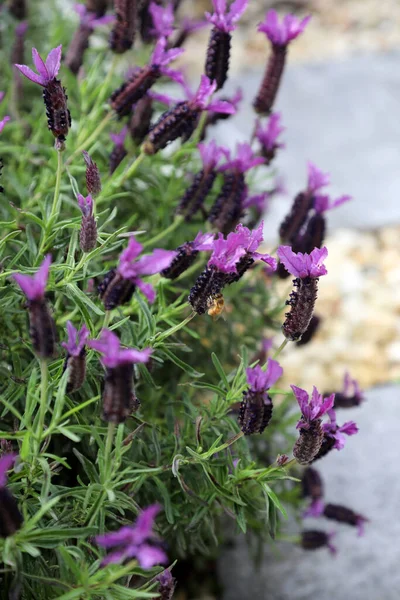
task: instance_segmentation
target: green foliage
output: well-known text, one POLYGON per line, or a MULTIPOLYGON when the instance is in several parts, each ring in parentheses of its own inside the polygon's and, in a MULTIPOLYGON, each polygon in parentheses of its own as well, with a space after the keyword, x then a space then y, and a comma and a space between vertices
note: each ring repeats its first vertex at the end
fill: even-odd
MULTIPOLYGON (((187 184, 186 176, 200 168, 194 141, 145 159, 125 176, 138 151, 131 142, 127 158, 112 176, 108 176, 109 131, 121 128, 113 116, 103 123, 108 107, 104 102, 121 80, 125 66, 112 64, 104 38, 101 47, 87 51, 84 79, 77 79, 62 66, 61 78, 67 89, 73 124, 63 155, 59 197, 57 193, 57 154, 47 128, 40 88, 25 80, 19 104, 8 53, 12 43, 14 23, 2 31, 1 63, 4 70, 0 86, 7 94, 0 108, 13 116, 0 140, 5 194, 1 197, 0 292, 2 311, 0 323, 1 359, 0 438, 21 456, 9 485, 24 516, 24 526, 13 536, 0 540, 0 554, 4 563, 0 573, 1 590, 22 590, 22 598, 74 600, 157 597, 155 578, 160 568, 144 571, 133 561, 123 566, 100 567, 101 554, 92 536, 133 522, 140 509, 158 501, 164 509, 157 519, 157 531, 166 542, 171 560, 196 555, 214 556, 230 522, 235 531, 249 531, 263 540, 274 534, 279 521, 287 515, 280 496, 290 497, 291 477, 274 462, 278 453, 288 451, 295 436, 289 394, 271 390, 276 406, 271 424, 258 440, 241 437, 233 409, 246 388, 245 371, 258 347, 264 326, 277 329, 282 300, 258 267, 226 292, 227 318, 215 322, 207 316, 192 318, 186 295, 207 260, 201 256, 193 267, 173 283, 156 275, 151 280, 157 289, 157 300, 152 306, 137 292, 129 304, 111 312, 109 325, 127 346, 155 348, 151 364, 135 366, 137 394, 141 401, 140 410, 117 428, 112 448, 107 445, 107 424, 100 419, 103 370, 94 351, 87 351, 87 379, 78 393, 66 394, 66 374, 63 370, 64 352, 59 344, 57 357, 41 370, 29 338, 25 300, 10 276, 13 272, 34 273, 48 251, 54 257, 47 289, 60 339, 65 340, 67 319, 79 327, 85 322, 95 337, 108 319, 95 291, 88 291, 91 278, 97 282, 113 266, 126 243, 126 234, 136 230, 147 251, 157 247, 172 249, 193 238, 204 225, 201 219, 188 225, 173 219, 176 205, 187 184), (96 202, 99 237, 96 249, 83 255, 78 246, 80 215, 76 199, 78 191, 86 195, 83 148, 98 162, 104 188, 96 202)), ((44 2, 33 13, 25 49, 36 46, 42 53, 71 38, 73 24, 60 19, 53 6, 45 21, 44 2)), ((142 60, 134 51, 129 58, 142 60)))

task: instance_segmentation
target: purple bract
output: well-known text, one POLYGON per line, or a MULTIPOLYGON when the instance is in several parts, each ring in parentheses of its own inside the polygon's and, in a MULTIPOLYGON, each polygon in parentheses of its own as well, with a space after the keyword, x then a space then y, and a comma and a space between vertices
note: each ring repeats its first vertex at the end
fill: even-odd
POLYGON ((355 422, 353 421, 349 421, 345 423, 340 428, 337 424, 336 419, 336 413, 333 408, 328 411, 330 422, 323 425, 323 430, 326 435, 331 438, 335 438, 334 448, 340 450, 344 448, 346 439, 345 435, 351 436, 356 434, 359 430, 355 422))
POLYGON ((11 454, 7 454, 3 455, 0 459, 0 489, 5 487, 7 483, 7 473, 11 468, 13 466, 18 455, 13 453, 11 454))
POLYGON ((198 148, 203 164, 204 170, 211 170, 216 168, 221 159, 229 154, 229 151, 224 147, 217 146, 215 140, 212 140, 208 143, 199 143, 198 148))
POLYGON ((164 7, 159 5, 152 1, 149 6, 148 10, 151 15, 153 23, 153 29, 152 33, 156 35, 157 38, 162 37, 168 38, 172 34, 174 30, 173 23, 174 25, 174 11, 172 2, 168 4, 164 7))
POLYGON ((78 196, 77 196, 79 208, 81 209, 82 214, 86 217, 92 216, 93 214, 93 200, 91 195, 89 193, 89 195, 85 197, 82 195, 78 193, 78 196))
POLYGON ((330 177, 329 173, 325 173, 323 172, 311 162, 307 163, 308 176, 307 191, 312 194, 313 194, 330 183, 330 177))
POLYGON ((27 66, 17 64, 15 65, 23 75, 32 81, 44 87, 51 81, 56 78, 60 68, 61 60, 62 46, 60 45, 49 52, 45 63, 43 60, 36 49, 37 48, 32 48, 32 56, 33 62, 37 70, 38 74, 37 74, 27 66))
POLYGON ((247 368, 246 371, 247 382, 251 390, 255 392, 262 392, 267 390, 274 385, 274 383, 283 375, 283 369, 276 360, 268 359, 267 367, 265 371, 259 364, 252 368, 247 368))
POLYGON ((285 15, 281 23, 279 22, 278 13, 274 10, 269 10, 263 23, 258 26, 258 31, 265 33, 272 44, 276 46, 286 46, 303 32, 311 17, 310 15, 301 20, 290 14, 285 15))
POLYGON ((131 363, 146 363, 153 351, 151 348, 146 348, 141 351, 131 348, 125 348, 121 349, 121 344, 118 336, 108 329, 102 329, 100 338, 97 340, 89 340, 88 345, 92 348, 103 354, 102 363, 109 368, 114 368, 122 364, 131 363))
POLYGON ((249 0, 235 0, 227 10, 227 0, 212 0, 214 11, 214 15, 207 12, 205 14, 207 21, 213 24, 218 29, 226 33, 234 31, 237 27, 236 23, 240 18, 244 11, 246 10, 249 0))
POLYGON ((269 118, 266 124, 263 126, 260 120, 256 120, 256 136, 264 149, 268 152, 274 151, 276 149, 285 147, 285 145, 277 142, 279 135, 286 129, 281 126, 281 113, 272 113, 269 118))
POLYGON ((83 349, 86 344, 89 337, 89 330, 85 324, 81 328, 79 331, 72 325, 71 321, 67 321, 67 330, 68 338, 67 342, 62 342, 62 346, 66 349, 69 355, 74 356, 79 356, 83 349))
POLYGON ((305 277, 318 278, 328 273, 323 263, 328 255, 328 251, 326 247, 320 248, 315 248, 310 254, 298 252, 298 253, 293 252, 291 246, 280 246, 277 252, 279 259, 286 269, 286 270, 297 278, 307 278, 305 277))
POLYGON ((236 150, 236 156, 234 159, 230 159, 230 153, 228 158, 227 156, 227 162, 219 169, 222 171, 231 170, 235 170, 239 172, 244 173, 252 168, 262 164, 265 162, 263 158, 255 156, 251 147, 249 143, 238 143, 236 150))
POLYGON ((314 385, 312 394, 310 399, 308 392, 294 385, 290 385, 298 402, 302 415, 302 417, 298 423, 297 428, 301 428, 308 429, 311 422, 322 417, 325 414, 333 407, 335 394, 331 394, 329 397, 325 398, 320 394, 314 385))
POLYGON ((93 29, 99 26, 104 25, 111 23, 115 21, 115 17, 112 15, 108 15, 101 17, 97 17, 95 13, 88 11, 84 4, 74 4, 74 8, 75 12, 79 15, 81 24, 89 28, 93 29))
POLYGON ((12 276, 21 288, 27 299, 31 301, 44 299, 44 294, 48 278, 49 270, 52 260, 51 255, 47 255, 35 275, 30 276, 17 273, 12 275, 12 276))

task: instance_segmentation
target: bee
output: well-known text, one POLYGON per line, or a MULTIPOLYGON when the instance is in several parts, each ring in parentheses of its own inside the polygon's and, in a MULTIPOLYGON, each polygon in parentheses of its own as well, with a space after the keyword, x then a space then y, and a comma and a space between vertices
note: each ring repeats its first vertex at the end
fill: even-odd
POLYGON ((209 296, 207 300, 208 315, 212 317, 214 321, 218 320, 222 314, 224 310, 225 304, 223 296, 220 292, 219 294, 213 296, 209 296))

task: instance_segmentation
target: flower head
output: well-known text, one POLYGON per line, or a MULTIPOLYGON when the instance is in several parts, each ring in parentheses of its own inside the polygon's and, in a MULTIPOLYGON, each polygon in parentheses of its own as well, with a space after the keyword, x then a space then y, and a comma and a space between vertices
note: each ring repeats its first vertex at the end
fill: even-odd
POLYGON ((209 251, 213 249, 214 241, 214 233, 207 233, 203 234, 200 231, 195 238, 192 243, 192 249, 199 251, 209 251))
POLYGON ((11 468, 13 466, 16 459, 18 455, 14 453, 10 453, 12 454, 7 454, 3 455, 0 459, 0 489, 5 487, 7 483, 7 473, 11 468))
POLYGON ((161 37, 157 42, 155 48, 151 57, 150 62, 152 65, 156 65, 160 67, 166 67, 170 62, 174 60, 184 52, 184 49, 174 48, 166 50, 167 45, 167 41, 165 37, 161 37))
POLYGON ((174 27, 173 28, 174 20, 174 11, 172 2, 165 6, 161 6, 154 2, 151 2, 148 9, 151 15, 153 23, 153 29, 152 33, 156 35, 157 38, 162 37, 167 38, 173 33, 174 27))
POLYGON ((78 193, 78 204, 80 209, 81 209, 83 216, 88 217, 93 215, 93 200, 91 195, 89 193, 89 195, 85 197, 81 194, 78 193))
POLYGON ((116 146, 123 147, 128 131, 128 127, 126 126, 122 128, 122 130, 118 133, 110 133, 110 137, 113 142, 116 146))
POLYGON ((258 31, 265 33, 273 45, 278 46, 285 46, 300 35, 303 32, 311 17, 310 15, 301 20, 290 14, 285 15, 281 23, 279 21, 277 12, 274 10, 269 10, 266 15, 264 22, 258 26, 258 31))
POLYGON ((302 417, 297 425, 298 429, 303 428, 308 429, 312 421, 319 419, 331 409, 332 409, 334 402, 334 394, 331 394, 329 397, 325 398, 320 394, 314 385, 311 397, 309 399, 309 394, 304 390, 296 386, 290 385, 298 402, 302 415, 302 417))
POLYGON ((131 348, 121 349, 121 344, 118 336, 108 329, 102 329, 100 338, 97 340, 90 340, 88 343, 89 346, 103 354, 102 363, 109 368, 114 368, 122 364, 131 363, 144 363, 148 361, 152 352, 152 348, 146 348, 141 351, 131 348))
POLYGON ((309 506, 304 512, 302 516, 305 518, 309 517, 316 518, 320 517, 323 514, 325 505, 324 506, 324 502, 322 498, 315 498, 317 499, 313 499, 309 506))
POLYGON ((7 122, 10 121, 11 117, 10 116, 6 116, 1 120, 0 121, 0 133, 2 132, 7 122))
POLYGON ((203 164, 204 170, 212 170, 216 168, 218 164, 224 156, 226 157, 229 152, 225 147, 221 147, 216 144, 215 140, 212 140, 208 143, 199 143, 198 148, 203 164))
POLYGON ((345 445, 345 435, 351 436, 355 434, 359 431, 357 426, 354 421, 349 421, 345 423, 340 428, 337 424, 336 419, 336 412, 332 407, 328 412, 330 422, 323 425, 323 431, 326 436, 335 440, 334 446, 333 447, 339 450, 343 449, 345 445))
POLYGON ((277 253, 280 260, 288 272, 289 272, 297 278, 305 278, 310 277, 315 279, 327 274, 327 270, 323 263, 328 255, 328 251, 326 247, 320 248, 315 248, 310 254, 298 252, 298 253, 293 252, 291 246, 279 246, 277 253))
POLYGON ((330 195, 316 195, 314 198, 314 208, 316 212, 322 214, 328 210, 338 207, 352 199, 351 195, 344 195, 339 197, 335 200, 331 200, 330 195))
POLYGON ((255 156, 251 148, 250 144, 246 143, 238 143, 236 151, 236 158, 230 160, 230 154, 226 162, 220 169, 221 171, 230 170, 235 170, 244 173, 250 169, 254 167, 264 163, 264 158, 255 156))
POLYGON ((277 143, 278 136, 286 129, 281 126, 281 113, 272 113, 269 118, 268 122, 263 126, 260 120, 257 119, 256 124, 256 131, 255 133, 257 138, 266 152, 272 152, 279 148, 283 148, 286 146, 281 143, 277 143))
POLYGON ((350 372, 346 372, 344 376, 343 388, 342 395, 346 398, 350 398, 354 399, 354 404, 359 405, 365 400, 364 395, 356 379, 351 378, 350 372))
POLYGON ((274 383, 283 375, 283 369, 276 360, 268 359, 267 367, 265 371, 259 364, 252 368, 247 368, 246 371, 247 382, 251 390, 255 392, 262 392, 267 390, 274 385, 274 383))
POLYGON ((21 21, 17 26, 15 29, 15 35, 18 37, 23 37, 25 34, 28 28, 28 22, 26 21, 21 21))
POLYGON ((214 15, 207 12, 205 14, 207 21, 213 24, 218 29, 226 33, 234 31, 236 27, 236 23, 246 9, 248 4, 248 0, 235 0, 230 6, 228 10, 226 0, 212 0, 214 8, 214 15))
POLYGON ((150 506, 141 512, 135 524, 130 526, 125 526, 117 531, 102 535, 96 537, 96 541, 101 547, 107 548, 118 548, 109 554, 102 562, 103 565, 114 563, 120 563, 129 558, 136 557, 141 567, 147 569, 158 564, 163 564, 167 561, 167 557, 163 550, 155 545, 150 544, 149 542, 157 542, 157 538, 153 532, 154 519, 160 510, 160 506, 155 504, 150 506))
POLYGON ((23 75, 32 81, 44 87, 51 81, 56 78, 60 68, 62 47, 61 45, 50 51, 45 63, 35 48, 32 49, 32 58, 38 74, 31 70, 28 66, 17 64, 15 65, 23 75))
POLYGON ((21 288, 28 300, 32 301, 42 299, 44 298, 44 293, 48 278, 49 270, 52 260, 51 255, 47 255, 43 261, 40 267, 34 276, 30 276, 16 273, 11 275, 21 288))
POLYGON ((169 251, 162 249, 155 249, 152 254, 147 255, 137 259, 143 248, 143 246, 132 236, 129 241, 127 248, 121 253, 117 270, 123 278, 131 280, 142 292, 147 298, 149 302, 153 302, 155 298, 155 292, 153 287, 149 284, 145 283, 141 280, 141 276, 146 275, 152 275, 161 271, 169 266, 176 255, 176 251, 169 251))
POLYGON ((89 330, 85 324, 81 328, 79 331, 72 325, 71 321, 67 321, 67 330, 68 338, 67 342, 62 342, 62 345, 67 351, 70 356, 79 356, 87 342, 89 335, 89 330))
POLYGON ((199 87, 196 93, 190 102, 193 108, 199 110, 206 110, 212 112, 217 112, 225 114, 235 114, 235 107, 228 102, 220 100, 211 101, 211 97, 218 87, 215 81, 211 82, 209 78, 205 75, 202 75, 199 87))
POLYGON ((308 162, 307 166, 308 172, 307 192, 313 194, 330 183, 330 177, 329 173, 325 173, 323 172, 311 162, 308 162))
POLYGON ((88 10, 84 4, 74 4, 74 8, 75 12, 79 15, 81 24, 88 28, 93 29, 99 26, 104 25, 111 23, 115 21, 115 17, 112 15, 107 15, 102 17, 98 17, 95 13, 88 10))
POLYGON ((234 232, 229 233, 225 240, 222 233, 218 233, 218 239, 214 241, 214 248, 213 253, 208 263, 209 266, 214 265, 219 271, 227 273, 237 273, 237 265, 241 258, 246 255, 254 259, 259 259, 269 264, 272 269, 276 271, 276 260, 267 254, 258 253, 257 249, 263 240, 263 222, 261 222, 258 228, 251 230, 241 224, 237 226, 234 232))

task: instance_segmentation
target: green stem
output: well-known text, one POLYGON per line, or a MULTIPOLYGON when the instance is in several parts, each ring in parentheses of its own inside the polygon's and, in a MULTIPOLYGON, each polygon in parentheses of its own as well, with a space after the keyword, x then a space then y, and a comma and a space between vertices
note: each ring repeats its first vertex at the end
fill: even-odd
POLYGON ((196 312, 192 312, 188 317, 178 324, 168 329, 157 337, 155 337, 154 342, 154 346, 155 348, 158 344, 158 343, 162 341, 168 337, 174 334, 181 329, 187 325, 197 314, 196 312))
POLYGON ((50 215, 49 224, 51 226, 54 218, 59 215, 60 209, 61 196, 60 193, 61 182, 62 166, 62 153, 59 149, 57 152, 57 167, 56 182, 53 200, 53 203, 50 215))
POLYGON ((109 422, 108 425, 107 435, 104 454, 104 483, 108 482, 111 472, 111 451, 114 437, 115 427, 115 422, 109 422))
POLYGON ((143 248, 145 249, 159 241, 168 235, 172 232, 176 230, 183 221, 184 217, 180 215, 174 218, 174 220, 171 225, 152 238, 148 240, 143 244, 143 248))
POLYGON ((207 111, 203 111, 200 118, 199 123, 195 132, 194 133, 193 138, 193 142, 197 145, 199 142, 202 136, 206 123, 208 114, 207 111))
POLYGON ((297 465, 297 460, 294 458, 292 458, 292 459, 283 465, 281 466, 285 469, 288 469, 296 465, 297 465))
POLYGON ((43 431, 46 412, 47 405, 48 391, 48 365, 45 359, 40 359, 41 381, 40 403, 39 408, 39 419, 36 433, 37 441, 37 453, 39 453, 39 449, 41 440, 43 435, 43 431))
POLYGON ((124 182, 128 179, 134 174, 146 155, 143 152, 139 154, 139 155, 123 174, 122 174, 120 179, 114 184, 118 187, 122 186, 124 182))
POLYGON ((102 328, 100 329, 106 329, 108 326, 110 322, 111 318, 111 312, 110 310, 106 310, 104 318, 102 328))
POLYGON ((90 145, 94 142, 115 114, 111 111, 106 114, 106 115, 91 135, 73 152, 69 158, 66 163, 67 165, 71 164, 75 157, 82 152, 82 150, 88 149, 90 145))
POLYGON ((283 350, 286 346, 289 341, 288 339, 285 339, 279 347, 274 354, 272 358, 275 359, 283 350))

